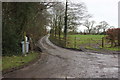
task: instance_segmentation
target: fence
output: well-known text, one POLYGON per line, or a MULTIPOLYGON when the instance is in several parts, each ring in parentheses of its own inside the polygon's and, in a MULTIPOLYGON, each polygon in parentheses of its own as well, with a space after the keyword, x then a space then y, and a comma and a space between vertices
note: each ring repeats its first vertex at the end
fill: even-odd
POLYGON ((107 48, 111 46, 111 43, 108 43, 108 42, 104 37, 94 38, 95 37, 91 38, 87 38, 75 37, 77 36, 73 37, 69 36, 68 35, 66 44, 65 46, 65 41, 63 37, 59 38, 57 35, 55 39, 54 35, 52 38, 51 36, 51 40, 53 43, 62 47, 73 48, 79 49, 82 48, 87 48, 91 49, 95 48, 93 49, 107 48))
POLYGON ((78 37, 75 37, 71 39, 71 38, 70 36, 67 40, 67 47, 72 48, 78 48, 76 49, 85 48, 91 48, 98 49, 103 48, 107 48, 111 46, 111 43, 107 43, 109 42, 103 37, 97 39, 93 38, 86 38, 86 39, 78 37))

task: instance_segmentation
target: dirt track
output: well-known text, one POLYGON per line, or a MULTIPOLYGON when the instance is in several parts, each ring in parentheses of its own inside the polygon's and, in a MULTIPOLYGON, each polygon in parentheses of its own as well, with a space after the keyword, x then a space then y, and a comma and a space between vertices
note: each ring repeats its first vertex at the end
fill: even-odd
POLYGON ((67 78, 65 77, 70 78, 118 78, 118 55, 116 55, 110 54, 112 55, 104 54, 100 54, 88 52, 73 51, 71 50, 65 49, 58 47, 53 44, 48 40, 48 36, 44 36, 39 42, 39 46, 42 48, 43 52, 41 59, 35 63, 30 66, 27 67, 4 75, 4 77, 11 78, 67 78))

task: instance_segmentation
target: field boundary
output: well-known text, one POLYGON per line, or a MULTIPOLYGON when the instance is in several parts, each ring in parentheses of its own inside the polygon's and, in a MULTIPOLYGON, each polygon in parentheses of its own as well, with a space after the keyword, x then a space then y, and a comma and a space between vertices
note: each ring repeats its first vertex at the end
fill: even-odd
POLYGON ((53 43, 55 45, 62 48, 71 50, 78 51, 84 51, 82 49, 70 48, 64 47, 57 44, 53 41, 49 38, 51 37, 48 37, 49 41, 53 43))
MULTIPOLYGON (((75 48, 70 48, 62 46, 58 44, 56 44, 56 40, 51 40, 50 36, 49 35, 49 40, 55 45, 62 48, 76 51, 89 52, 101 54, 112 54, 110 55, 115 54, 119 54, 120 52, 120 51, 113 51, 100 48, 102 49, 100 51, 84 48, 86 47, 80 47, 79 49, 75 48)), ((101 45, 99 43, 96 44, 101 45)), ((93 39, 93 41, 94 41, 94 40, 93 39)))

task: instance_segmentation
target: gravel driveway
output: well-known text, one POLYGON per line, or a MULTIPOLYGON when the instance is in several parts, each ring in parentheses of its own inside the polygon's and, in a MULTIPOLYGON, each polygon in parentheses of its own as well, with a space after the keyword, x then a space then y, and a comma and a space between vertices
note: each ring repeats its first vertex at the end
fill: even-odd
POLYGON ((48 40, 48 36, 44 36, 39 42, 39 46, 43 51, 41 58, 35 63, 29 66, 19 70, 9 73, 5 75, 4 76, 4 77, 9 78, 118 78, 118 55, 116 54, 112 55, 114 54, 108 55, 110 54, 99 54, 95 53, 87 52, 74 51, 58 47, 53 44, 48 40))

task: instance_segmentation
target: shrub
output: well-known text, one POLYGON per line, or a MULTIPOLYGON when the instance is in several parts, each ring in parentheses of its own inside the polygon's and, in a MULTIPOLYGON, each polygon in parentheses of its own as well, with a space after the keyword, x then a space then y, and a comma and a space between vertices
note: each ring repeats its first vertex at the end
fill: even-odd
POLYGON ((114 43, 116 47, 117 45, 120 46, 120 28, 111 28, 113 29, 108 29, 106 33, 107 33, 108 36, 106 38, 111 42, 111 46, 113 46, 114 43), (118 43, 115 42, 116 40, 117 42, 118 43))

